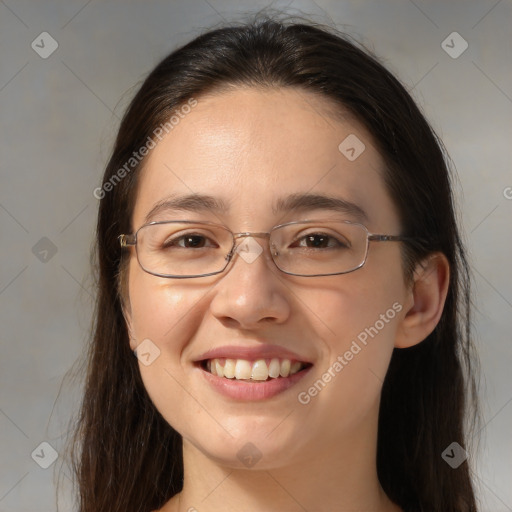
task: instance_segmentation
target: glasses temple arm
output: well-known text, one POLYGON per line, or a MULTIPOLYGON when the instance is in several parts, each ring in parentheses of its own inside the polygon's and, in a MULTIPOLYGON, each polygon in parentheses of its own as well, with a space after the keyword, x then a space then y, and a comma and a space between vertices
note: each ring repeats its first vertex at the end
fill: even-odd
POLYGON ((127 234, 122 234, 118 236, 118 237, 121 247, 133 246, 136 245, 136 236, 132 234, 133 235, 127 234))

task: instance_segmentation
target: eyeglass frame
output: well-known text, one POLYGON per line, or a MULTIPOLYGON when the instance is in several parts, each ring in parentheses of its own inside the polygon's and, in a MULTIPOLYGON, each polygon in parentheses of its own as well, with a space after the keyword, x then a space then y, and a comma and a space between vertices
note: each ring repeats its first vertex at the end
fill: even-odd
MULTIPOLYGON (((123 234, 117 235, 122 249, 125 248, 135 246, 137 259, 140 267, 149 274, 157 277, 178 279, 206 277, 220 274, 225 271, 229 264, 233 259, 237 247, 236 242, 239 238, 250 237, 264 237, 269 239, 269 250, 270 248, 270 236, 273 231, 282 227, 297 224, 317 223, 326 222, 333 222, 335 219, 309 219, 300 221, 293 221, 277 225, 272 227, 269 232, 244 232, 234 233, 228 227, 218 223, 207 221, 179 220, 153 221, 140 226, 133 234, 123 234), (149 271, 143 267, 140 261, 137 246, 137 235, 140 230, 150 225, 167 224, 171 223, 194 224, 200 224, 220 227, 231 233, 233 240, 233 244, 229 253, 225 256, 226 264, 221 270, 205 274, 189 276, 190 275, 181 276, 161 274, 149 271)), ((404 242, 416 240, 415 238, 402 235, 388 235, 371 233, 366 226, 361 223, 343 220, 342 223, 359 226, 366 232, 366 247, 364 259, 358 266, 353 269, 347 271, 325 274, 320 274, 306 275, 293 273, 282 270, 275 261, 271 250, 271 259, 278 270, 288 275, 303 277, 318 277, 347 274, 355 271, 363 267, 367 261, 370 241, 383 242, 404 242)))

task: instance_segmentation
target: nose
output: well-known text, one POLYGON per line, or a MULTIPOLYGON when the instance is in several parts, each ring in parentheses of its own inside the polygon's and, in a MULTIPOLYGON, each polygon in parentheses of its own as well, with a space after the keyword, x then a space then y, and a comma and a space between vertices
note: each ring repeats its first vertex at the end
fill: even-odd
POLYGON ((254 329, 270 322, 281 324, 286 321, 290 314, 289 289, 283 282, 284 277, 272 261, 269 248, 268 239, 248 237, 237 241, 236 248, 228 267, 215 287, 216 293, 210 303, 210 308, 213 315, 223 323, 243 329, 254 329))

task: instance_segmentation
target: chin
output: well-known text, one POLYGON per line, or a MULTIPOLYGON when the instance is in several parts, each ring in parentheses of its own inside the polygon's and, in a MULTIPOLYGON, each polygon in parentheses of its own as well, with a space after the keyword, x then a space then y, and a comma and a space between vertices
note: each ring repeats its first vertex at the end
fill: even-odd
POLYGON ((238 469, 246 469, 265 470, 284 466, 296 462, 295 458, 303 454, 305 441, 302 429, 298 428, 295 435, 288 430, 281 427, 275 428, 280 422, 259 422, 261 429, 254 429, 254 420, 248 419, 247 423, 238 421, 237 430, 240 434, 233 434, 233 438, 226 432, 217 436, 212 436, 212 432, 205 432, 201 438, 206 441, 199 442, 188 440, 207 457, 221 465, 238 469))

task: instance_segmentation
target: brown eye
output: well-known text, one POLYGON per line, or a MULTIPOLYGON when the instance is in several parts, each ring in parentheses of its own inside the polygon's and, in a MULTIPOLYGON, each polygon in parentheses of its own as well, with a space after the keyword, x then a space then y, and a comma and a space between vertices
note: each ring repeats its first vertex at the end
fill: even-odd
POLYGON ((185 249, 194 248, 215 247, 218 245, 214 244, 208 246, 208 242, 211 242, 211 240, 204 236, 199 234, 187 234, 185 235, 181 235, 170 239, 165 242, 161 247, 165 249, 173 247, 183 248, 185 249))
POLYGON ((298 238, 296 242, 299 242, 298 247, 306 248, 311 249, 333 249, 331 248, 339 249, 348 248, 349 246, 348 242, 343 242, 332 236, 324 233, 310 233, 305 235, 300 238, 298 238))

